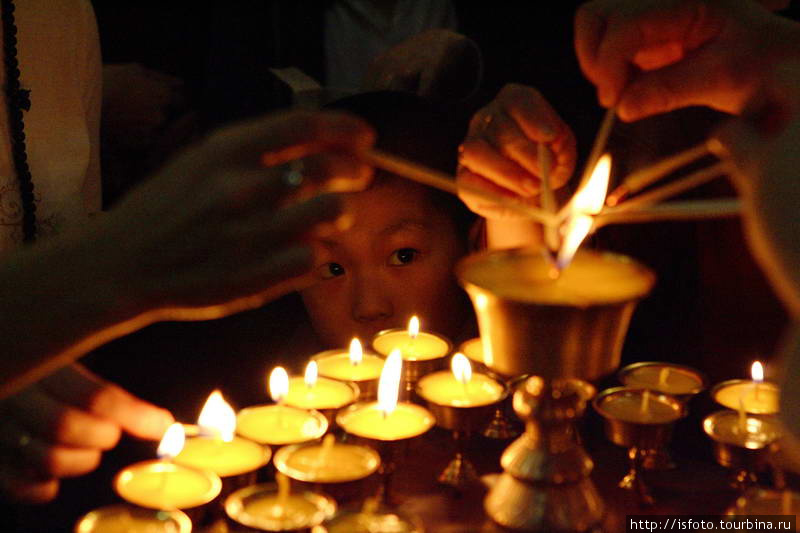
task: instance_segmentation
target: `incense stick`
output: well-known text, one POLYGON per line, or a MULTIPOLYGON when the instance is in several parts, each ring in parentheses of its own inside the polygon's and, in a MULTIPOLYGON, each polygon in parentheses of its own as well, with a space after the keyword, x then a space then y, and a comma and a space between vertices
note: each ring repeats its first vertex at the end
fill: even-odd
POLYGON ((616 107, 612 107, 607 110, 601 123, 589 156, 586 162, 579 186, 576 190, 578 190, 587 182, 591 175, 597 162, 605 149, 606 144, 614 123, 616 115, 616 107))
MULTIPOLYGON (((575 190, 580 191, 590 179, 595 167, 603 152, 615 120, 616 112, 616 106, 608 109, 602 121, 597 134, 591 151, 584 168, 580 182, 575 190)), ((557 212, 556 219, 559 224, 565 220, 571 211, 571 204, 572 200, 570 200, 557 212)))
POLYGON ((691 148, 668 157, 652 165, 636 171, 629 175, 607 198, 607 205, 614 206, 618 204, 623 197, 636 192, 654 183, 677 169, 711 153, 708 142, 704 142, 691 148))
MULTIPOLYGON (((543 143, 538 143, 538 158, 541 176, 541 203, 543 210, 555 216, 557 209, 554 193, 550 181, 550 173, 552 166, 552 156, 548 147, 543 143)), ((550 250, 557 250, 559 247, 558 230, 555 225, 545 225, 544 231, 545 237, 545 243, 550 250)))
POLYGON ((699 220, 732 217, 738 215, 741 210, 741 204, 737 198, 716 200, 700 200, 677 202, 668 202, 634 211, 619 213, 609 213, 603 212, 595 218, 595 229, 612 224, 622 224, 667 221, 680 221, 699 220))
POLYGON ((525 204, 520 201, 500 196, 475 187, 456 183, 453 177, 404 158, 378 150, 373 149, 361 154, 365 161, 374 166, 410 180, 442 190, 451 194, 458 195, 459 191, 464 192, 491 202, 530 218, 546 225, 555 225, 556 221, 554 216, 539 208, 525 204))
POLYGON ((602 212, 606 214, 629 212, 661 202, 666 199, 708 182, 718 177, 728 174, 729 168, 726 163, 719 162, 661 187, 632 198, 612 207, 607 208, 602 212))

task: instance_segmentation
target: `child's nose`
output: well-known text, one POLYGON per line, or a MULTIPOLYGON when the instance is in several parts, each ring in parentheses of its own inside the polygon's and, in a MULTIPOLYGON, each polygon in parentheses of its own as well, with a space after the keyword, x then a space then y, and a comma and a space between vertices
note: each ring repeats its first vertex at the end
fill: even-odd
POLYGON ((388 319, 393 315, 393 306, 391 300, 381 286, 378 280, 361 280, 361 283, 355 284, 355 289, 352 300, 352 311, 353 319, 359 322, 371 322, 388 319))

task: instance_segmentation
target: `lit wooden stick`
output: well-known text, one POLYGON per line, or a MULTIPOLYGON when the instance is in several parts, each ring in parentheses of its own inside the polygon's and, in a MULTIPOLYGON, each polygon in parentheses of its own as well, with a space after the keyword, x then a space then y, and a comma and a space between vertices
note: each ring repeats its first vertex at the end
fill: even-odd
MULTIPOLYGON (((589 181, 597 163, 604 150, 614 122, 616 114, 616 106, 608 109, 602 121, 597 134, 590 154, 583 171, 580 183, 575 190, 578 191, 589 181)), ((571 201, 569 201, 557 212, 557 220, 559 224, 564 221, 570 213, 571 209, 571 201)))
MULTIPOLYGON (((556 214, 557 208, 553 189, 550 180, 550 173, 552 166, 552 155, 548 147, 543 143, 538 143, 538 158, 541 176, 541 204, 543 209, 547 212, 554 215, 556 214)), ((545 242, 548 248, 553 251, 559 249, 558 228, 554 225, 545 225, 544 231, 545 235, 545 242)))
POLYGON ((730 168, 724 163, 720 162, 700 170, 661 187, 632 198, 617 205, 604 210, 605 214, 629 212, 661 202, 666 199, 701 185, 718 177, 728 174, 730 168))
POLYGON ((555 216, 539 208, 528 205, 516 200, 490 193, 478 188, 461 184, 457 184, 454 178, 436 170, 429 168, 407 159, 374 149, 361 154, 362 158, 369 164, 410 180, 442 190, 455 195, 462 191, 509 209, 546 225, 555 225, 556 221, 555 216))
POLYGON ((738 199, 733 198, 718 200, 700 200, 676 202, 668 202, 634 211, 622 213, 609 213, 603 212, 595 218, 594 229, 613 224, 643 223, 648 222, 702 220, 737 216, 741 210, 741 205, 738 199))
POLYGON ((606 203, 610 206, 616 206, 623 197, 638 191, 666 176, 677 169, 711 153, 708 141, 668 157, 650 166, 638 170, 630 174, 608 197, 606 203))

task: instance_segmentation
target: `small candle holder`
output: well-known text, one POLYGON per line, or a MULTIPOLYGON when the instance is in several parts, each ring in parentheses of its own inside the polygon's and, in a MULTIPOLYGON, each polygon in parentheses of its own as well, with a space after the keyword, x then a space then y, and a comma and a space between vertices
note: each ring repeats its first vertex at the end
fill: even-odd
POLYGON ((314 355, 311 359, 317 362, 320 375, 327 378, 345 382, 355 383, 359 390, 359 395, 357 401, 375 401, 380 373, 384 362, 384 358, 374 353, 368 351, 362 353, 362 360, 357 366, 350 361, 350 351, 339 349, 334 349, 321 352, 314 355))
POLYGON ((576 438, 575 422, 581 418, 587 403, 595 393, 594 387, 583 380, 563 378, 546 380, 538 376, 532 376, 514 393, 514 408, 518 416, 526 422, 526 432, 507 448, 501 458, 502 473, 484 501, 484 507, 492 520, 504 527, 528 531, 586 531, 600 522, 604 512, 604 504, 589 476, 593 467, 593 462, 576 438))
MULTIPOLYGON (((638 362, 626 366, 617 373, 617 377, 623 386, 630 388, 645 388, 671 395, 683 404, 688 411, 689 401, 707 387, 707 380, 704 374, 695 369, 688 366, 662 362, 638 362)), ((673 470, 677 466, 666 447, 642 451, 642 467, 647 470, 673 470)))
POLYGON ((753 380, 735 379, 719 383, 711 389, 711 397, 717 403, 729 409, 736 410, 741 409, 748 413, 764 415, 772 415, 779 412, 779 399, 780 391, 777 384, 766 381, 757 382, 753 380))
POLYGON ((225 509, 229 520, 233 522, 236 533, 279 532, 308 532, 335 514, 337 506, 332 498, 321 493, 305 492, 288 496, 283 512, 279 513, 275 510, 278 504, 278 486, 274 483, 266 483, 247 487, 239 490, 230 495, 225 502, 225 509))
POLYGON ((619 483, 619 487, 636 492, 642 502, 651 506, 655 501, 642 475, 643 450, 652 450, 665 447, 670 437, 673 424, 685 415, 684 405, 672 396, 643 389, 616 387, 602 392, 593 401, 594 408, 604 419, 607 438, 615 444, 628 448, 628 455, 630 462, 630 470, 619 483))
POLYGON ((321 413, 315 410, 305 410, 278 404, 247 407, 237 414, 237 434, 258 443, 278 446, 308 442, 321 438, 326 432, 329 426, 327 418, 321 413))
POLYGON ((282 403, 288 406, 308 410, 314 410, 322 414, 327 419, 329 428, 333 429, 336 413, 341 409, 358 401, 360 396, 360 390, 358 385, 352 382, 345 382, 323 377, 317 379, 316 383, 309 389, 312 390, 316 387, 335 389, 339 392, 347 391, 338 398, 326 398, 319 395, 304 395, 303 390, 306 386, 302 378, 291 378, 289 392, 282 403))
POLYGON ((208 506, 221 492, 222 484, 219 476, 209 471, 198 470, 161 460, 152 460, 136 463, 125 468, 116 475, 112 483, 114 490, 121 498, 129 503, 145 508, 166 511, 181 510, 187 514, 194 523, 201 523, 209 510, 208 506))
POLYGON ((220 504, 217 509, 218 513, 222 511, 221 506, 228 495, 241 488, 254 484, 259 470, 268 464, 272 454, 269 446, 260 444, 235 435, 229 443, 216 438, 201 435, 200 428, 196 425, 183 424, 186 437, 186 442, 182 450, 173 460, 176 464, 199 470, 205 470, 213 472, 221 478, 222 486, 218 500, 220 504))
POLYGON ((465 490, 472 486, 480 484, 480 479, 474 466, 467 456, 466 449, 471 434, 484 429, 496 410, 496 406, 502 403, 509 392, 505 385, 482 374, 473 375, 473 379, 480 376, 499 390, 497 398, 489 403, 474 405, 458 405, 453 403, 453 398, 435 396, 431 394, 436 386, 442 382, 441 378, 455 379, 448 370, 425 375, 416 384, 416 394, 425 400, 428 409, 434 416, 438 426, 451 431, 455 446, 455 455, 438 477, 439 482, 459 490, 465 490))
MULTIPOLYGON (((381 459, 377 452, 371 448, 354 444, 335 443, 327 450, 324 444, 311 443, 283 447, 276 454, 274 463, 277 470, 293 480, 298 489, 303 490, 321 491, 334 497, 337 502, 356 501, 369 492, 370 483, 381 464, 381 459)), ((334 437, 330 435, 325 439, 334 437)))
POLYGON ((357 403, 339 412, 337 419, 338 426, 355 439, 377 450, 381 459, 380 473, 382 482, 379 492, 379 501, 386 506, 391 501, 391 480, 396 467, 396 457, 400 448, 404 448, 410 440, 426 433, 435 425, 435 418, 429 411, 422 407, 411 403, 398 403, 396 409, 386 418, 387 424, 395 424, 391 432, 381 433, 380 428, 376 428, 376 424, 369 424, 370 420, 379 409, 377 403, 357 403), (409 420, 413 419, 416 425, 410 428, 403 420, 409 420))
POLYGON ((499 380, 503 379, 507 388, 511 393, 506 395, 506 400, 496 405, 492 418, 483 430, 482 435, 490 439, 506 440, 516 437, 522 432, 523 428, 514 414, 511 402, 511 397, 517 386, 530 376, 528 375, 519 376, 509 379, 504 379, 494 372, 485 364, 482 340, 478 337, 465 341, 458 347, 457 352, 463 353, 471 362, 476 372, 492 376, 499 380))
POLYGON ((731 469, 732 474, 731 485, 742 493, 758 482, 758 473, 769 468, 771 458, 778 449, 780 439, 783 434, 782 427, 776 416, 770 415, 755 415, 729 410, 714 412, 703 420, 703 429, 713 442, 715 459, 722 466, 731 469))
POLYGON ((446 357, 452 352, 452 342, 446 337, 437 333, 426 331, 420 331, 413 339, 405 328, 394 328, 378 332, 372 340, 373 349, 379 354, 386 357, 395 349, 400 349, 403 358, 400 399, 405 401, 410 399, 416 383, 421 377, 446 367, 447 361, 446 357), (415 343, 420 346, 430 344, 430 349, 416 351, 410 350, 409 346, 413 347, 415 343))
POLYGON ((106 533, 110 531, 116 531, 158 533, 192 533, 192 522, 186 514, 179 510, 167 511, 150 509, 124 504, 116 504, 96 509, 86 514, 77 521, 74 528, 74 533, 106 533))

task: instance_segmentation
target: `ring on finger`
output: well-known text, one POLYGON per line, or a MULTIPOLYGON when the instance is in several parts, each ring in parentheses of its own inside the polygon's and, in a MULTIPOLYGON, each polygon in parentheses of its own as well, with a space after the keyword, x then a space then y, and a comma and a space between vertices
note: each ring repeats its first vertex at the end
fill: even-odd
POLYGON ((302 160, 298 159, 290 162, 287 166, 286 170, 284 170, 281 176, 281 181, 289 188, 295 189, 301 186, 304 180, 304 164, 302 160))

